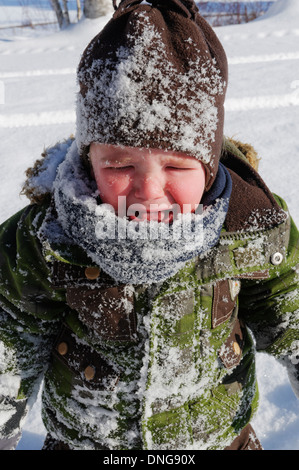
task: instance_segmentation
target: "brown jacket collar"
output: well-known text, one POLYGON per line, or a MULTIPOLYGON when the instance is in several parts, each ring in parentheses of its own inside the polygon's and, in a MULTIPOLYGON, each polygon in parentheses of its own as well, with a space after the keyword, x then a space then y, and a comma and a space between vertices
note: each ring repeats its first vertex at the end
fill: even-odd
POLYGON ((224 147, 221 158, 221 161, 228 169, 232 179, 232 191, 225 225, 227 231, 234 232, 242 230, 267 229, 271 228, 283 222, 286 218, 286 213, 278 204, 270 190, 260 176, 244 157, 242 158, 237 148, 231 145, 227 148, 224 147))

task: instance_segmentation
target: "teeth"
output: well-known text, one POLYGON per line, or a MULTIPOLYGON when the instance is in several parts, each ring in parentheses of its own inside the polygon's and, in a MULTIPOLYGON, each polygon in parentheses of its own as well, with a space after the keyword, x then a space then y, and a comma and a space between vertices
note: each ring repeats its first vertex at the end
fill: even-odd
POLYGON ((169 209, 165 209, 167 210, 157 211, 153 211, 136 213, 135 217, 136 218, 132 220, 141 221, 147 220, 150 221, 156 221, 161 222, 165 221, 167 222, 172 219, 171 214, 171 210, 169 209))
POLYGON ((166 212, 162 211, 158 213, 158 219, 159 221, 163 221, 165 218, 165 213, 166 212))

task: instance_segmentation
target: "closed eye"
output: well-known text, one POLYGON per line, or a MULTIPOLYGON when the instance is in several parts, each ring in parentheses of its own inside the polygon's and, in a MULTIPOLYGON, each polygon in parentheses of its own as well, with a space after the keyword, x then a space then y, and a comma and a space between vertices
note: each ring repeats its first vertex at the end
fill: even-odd
POLYGON ((125 170, 134 169, 134 167, 132 166, 118 166, 116 167, 105 167, 106 170, 114 170, 118 171, 125 170))
POLYGON ((191 170, 194 168, 184 167, 179 167, 171 166, 167 166, 166 169, 175 170, 182 171, 187 170, 191 170))

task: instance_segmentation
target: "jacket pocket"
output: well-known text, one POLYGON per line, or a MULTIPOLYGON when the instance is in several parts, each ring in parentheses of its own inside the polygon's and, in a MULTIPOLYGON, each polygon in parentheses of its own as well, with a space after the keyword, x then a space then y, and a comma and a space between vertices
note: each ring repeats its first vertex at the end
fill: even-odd
POLYGON ((104 286, 92 288, 81 286, 79 287, 68 287, 66 291, 66 297, 67 303, 72 309, 76 310, 81 321, 85 325, 97 336, 105 341, 110 341, 131 342, 137 340, 137 330, 134 305, 134 296, 132 291, 126 286, 104 286))
POLYGON ((237 299, 240 289, 240 281, 233 279, 219 281, 215 284, 212 309, 212 328, 214 329, 221 325, 225 322, 230 319, 227 325, 229 329, 228 336, 218 352, 218 356, 225 368, 230 369, 234 367, 240 363, 242 357, 242 353, 244 342, 242 328, 237 316, 237 299))
POLYGON ((224 343, 219 350, 218 355, 221 361, 226 368, 230 369, 238 365, 241 361, 244 344, 244 340, 243 333, 240 322, 237 318, 235 321, 231 332, 224 343))
POLYGON ((240 290, 240 281, 231 279, 227 280, 222 280, 217 282, 214 286, 213 300, 212 309, 212 328, 216 328, 230 318, 234 309, 236 305, 236 301, 238 294, 240 290))

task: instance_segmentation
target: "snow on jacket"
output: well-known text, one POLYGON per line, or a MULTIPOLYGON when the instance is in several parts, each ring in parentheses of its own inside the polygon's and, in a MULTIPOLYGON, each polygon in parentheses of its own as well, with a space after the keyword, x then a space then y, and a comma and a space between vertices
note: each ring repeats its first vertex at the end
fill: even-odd
POLYGON ((255 349, 272 354, 287 365, 294 390, 298 391, 297 360, 299 337, 299 300, 298 289, 299 269, 298 232, 282 199, 272 195, 258 174, 248 163, 239 149, 229 141, 225 141, 221 161, 229 170, 233 184, 228 213, 218 243, 203 256, 192 259, 177 274, 163 282, 149 285, 118 284, 90 260, 83 249, 61 244, 40 243, 37 234, 51 205, 51 183, 72 142, 69 140, 49 150, 27 182, 27 191, 35 201, 0 226, 0 375, 0 437, 3 449, 13 447, 19 436, 22 424, 42 378, 44 382, 42 415, 46 428, 53 437, 69 445, 73 449, 225 449, 251 420, 257 407, 258 397, 255 370, 255 349))

